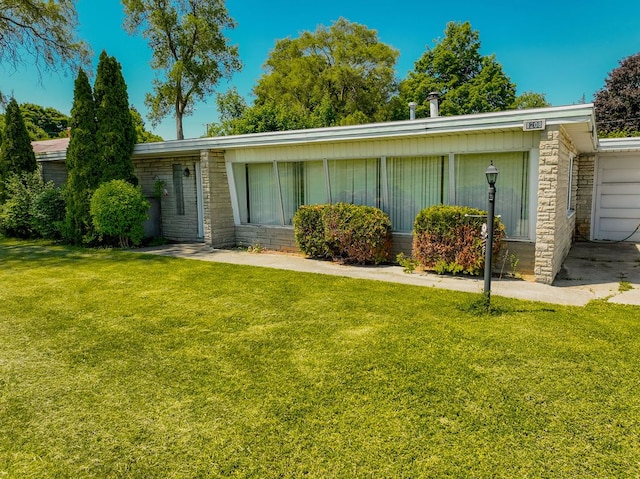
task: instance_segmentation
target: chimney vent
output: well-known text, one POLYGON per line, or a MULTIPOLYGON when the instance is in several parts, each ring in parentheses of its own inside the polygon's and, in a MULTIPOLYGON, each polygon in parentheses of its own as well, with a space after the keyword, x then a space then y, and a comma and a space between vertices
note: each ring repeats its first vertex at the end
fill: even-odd
POLYGON ((438 117, 439 115, 439 108, 438 101, 440 96, 439 92, 430 92, 427 98, 430 102, 430 117, 438 117))
POLYGON ((410 109, 410 120, 415 120, 416 118, 416 111, 417 103, 415 102, 409 102, 408 105, 410 109))

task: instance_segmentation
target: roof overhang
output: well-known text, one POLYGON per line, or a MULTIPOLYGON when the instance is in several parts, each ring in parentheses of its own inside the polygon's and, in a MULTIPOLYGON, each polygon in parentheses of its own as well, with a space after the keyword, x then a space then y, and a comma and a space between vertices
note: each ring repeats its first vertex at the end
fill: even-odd
POLYGON ((610 152, 636 152, 640 151, 640 137, 630 137, 626 138, 604 138, 599 140, 599 146, 598 151, 603 153, 610 152))
MULTIPOLYGON (((478 132, 523 131, 525 122, 543 120, 546 126, 561 125, 565 130, 580 153, 595 152, 598 144, 595 126, 595 118, 593 104, 576 105, 454 116, 348 126, 250 134, 219 137, 199 138, 138 144, 134 148, 134 158, 157 157, 175 157, 195 155, 204 150, 225 150, 306 144, 324 142, 361 141, 412 137, 456 135, 478 132)), ((65 159, 65 151, 38 153, 39 160, 65 159)))

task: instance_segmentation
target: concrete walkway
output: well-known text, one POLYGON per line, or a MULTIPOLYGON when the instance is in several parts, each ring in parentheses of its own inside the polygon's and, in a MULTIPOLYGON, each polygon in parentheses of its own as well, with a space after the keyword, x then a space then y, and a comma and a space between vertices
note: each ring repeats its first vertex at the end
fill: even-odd
MULTIPOLYGON (((552 286, 521 280, 493 277, 492 282, 492 295, 558 304, 582 306, 595 299, 605 299, 610 302, 636 305, 640 305, 640 245, 626 244, 596 245, 592 243, 581 244, 577 243, 568 257, 558 278, 552 286), (632 288, 624 292, 619 291, 622 282, 632 288)), ((401 266, 346 266, 331 262, 308 259, 298 255, 269 252, 255 253, 239 250, 213 249, 202 243, 186 243, 144 248, 140 252, 215 262, 256 266, 391 282, 475 293, 482 293, 484 284, 483 278, 446 276, 428 273, 404 273, 401 266)))

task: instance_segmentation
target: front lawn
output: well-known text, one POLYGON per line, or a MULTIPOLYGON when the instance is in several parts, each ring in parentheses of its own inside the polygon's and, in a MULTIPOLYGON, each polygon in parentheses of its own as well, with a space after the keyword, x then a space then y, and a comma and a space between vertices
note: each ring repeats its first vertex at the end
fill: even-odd
POLYGON ((258 478, 514 478, 639 477, 640 473, 640 308, 597 302, 582 309, 493 297, 498 313, 485 314, 473 306, 478 296, 429 288, 146 255, 133 252, 80 250, 34 242, 0 240, 0 477, 23 478, 83 477, 170 478, 219 477, 258 478))

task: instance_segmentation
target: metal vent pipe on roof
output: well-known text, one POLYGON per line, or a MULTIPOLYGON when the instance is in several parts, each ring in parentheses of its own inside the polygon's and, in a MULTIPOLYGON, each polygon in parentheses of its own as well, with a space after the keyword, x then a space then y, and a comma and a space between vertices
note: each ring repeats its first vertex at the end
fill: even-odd
POLYGON ((416 111, 417 103, 415 102, 409 102, 408 105, 410 109, 410 120, 415 120, 416 118, 416 111))
POLYGON ((427 98, 429 100, 430 104, 430 117, 438 117, 439 115, 439 107, 438 103, 440 95, 439 92, 430 92, 427 98))

